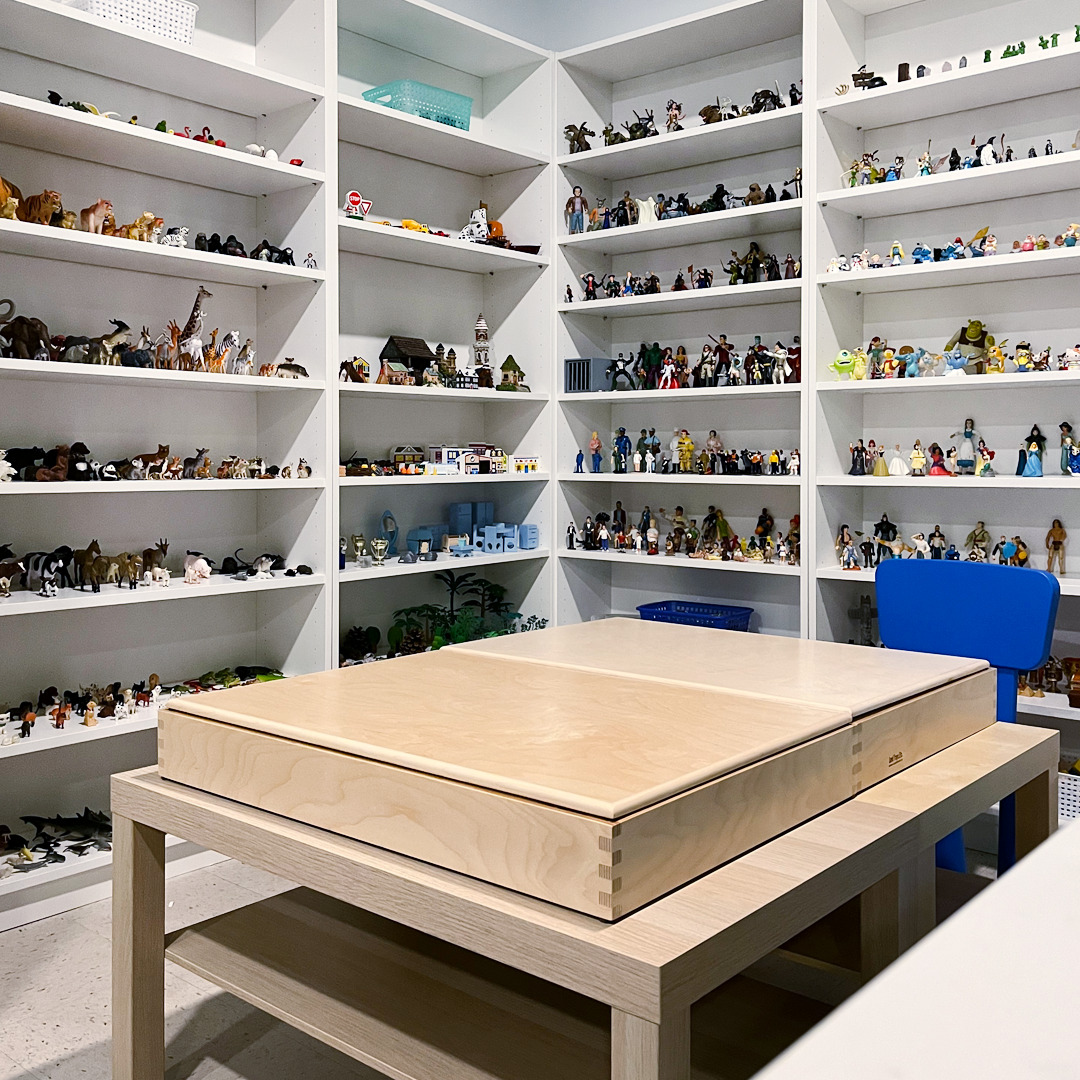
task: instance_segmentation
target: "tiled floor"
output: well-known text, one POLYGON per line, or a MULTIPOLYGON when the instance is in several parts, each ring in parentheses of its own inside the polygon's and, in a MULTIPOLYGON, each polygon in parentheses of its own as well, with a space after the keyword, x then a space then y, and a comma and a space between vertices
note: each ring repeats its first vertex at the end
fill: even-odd
MULTIPOLYGON (((0 934, 0 1080, 110 1080, 110 902, 105 901, 0 934)), ((166 964, 168 1080, 374 1080, 379 1075, 172 964, 166 964)), ((268 874, 228 861, 170 880, 167 887, 167 929, 173 929, 267 897, 292 886, 268 874)))

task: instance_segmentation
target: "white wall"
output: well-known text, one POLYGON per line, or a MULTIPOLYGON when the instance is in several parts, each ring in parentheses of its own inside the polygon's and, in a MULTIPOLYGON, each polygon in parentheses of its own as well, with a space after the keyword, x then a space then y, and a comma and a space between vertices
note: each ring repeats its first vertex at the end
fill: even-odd
POLYGON ((589 3, 584 0, 448 0, 436 0, 442 7, 544 48, 564 50, 640 29, 665 20, 707 9, 716 5, 698 0, 668 0, 662 5, 653 0, 605 0, 589 3))

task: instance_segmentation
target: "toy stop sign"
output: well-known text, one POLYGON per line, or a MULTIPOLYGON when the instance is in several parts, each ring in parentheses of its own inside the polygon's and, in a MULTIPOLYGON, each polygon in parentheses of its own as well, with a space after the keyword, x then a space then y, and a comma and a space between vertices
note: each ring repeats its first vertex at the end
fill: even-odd
POLYGON ((370 212, 372 205, 371 200, 365 200, 358 191, 352 190, 347 193, 345 208, 347 215, 358 217, 365 217, 370 212))

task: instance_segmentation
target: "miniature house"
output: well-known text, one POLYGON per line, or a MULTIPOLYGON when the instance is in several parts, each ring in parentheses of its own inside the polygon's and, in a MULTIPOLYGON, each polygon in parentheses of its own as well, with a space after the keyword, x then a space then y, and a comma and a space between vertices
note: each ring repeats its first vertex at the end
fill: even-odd
POLYGON ((381 368, 376 383, 382 385, 396 385, 400 386, 415 385, 415 380, 408 368, 404 364, 386 359, 381 359, 381 368))
POLYGON ((424 371, 431 365, 437 365, 437 357, 422 339, 394 335, 389 337, 380 354, 380 359, 405 365, 417 385, 421 384, 424 371))
MULTIPOLYGON (((471 371, 454 371, 450 377, 447 384, 451 389, 471 390, 478 389, 479 384, 477 375, 471 371)), ((450 350, 448 357, 453 354, 453 350, 450 350)))
POLYGON ((425 458, 425 454, 423 449, 412 445, 401 445, 394 448, 392 452, 392 460, 395 465, 412 464, 424 463, 425 458))
POLYGON ((501 366, 501 381, 497 389, 501 391, 529 392, 529 388, 524 382, 524 373, 512 355, 508 355, 506 359, 501 366))

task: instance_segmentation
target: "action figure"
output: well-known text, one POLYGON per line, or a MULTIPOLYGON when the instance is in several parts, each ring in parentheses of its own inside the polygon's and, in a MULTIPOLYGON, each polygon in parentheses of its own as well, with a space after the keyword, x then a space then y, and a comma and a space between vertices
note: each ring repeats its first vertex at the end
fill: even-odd
POLYGON ((854 542, 847 523, 841 525, 834 545, 841 568, 847 570, 859 570, 858 561, 854 542))
POLYGON ((588 445, 592 460, 592 473, 601 473, 602 449, 602 443, 596 431, 593 431, 588 445))
POLYGON ((912 451, 909 456, 911 475, 916 476, 921 476, 925 475, 926 463, 926 457, 920 440, 916 438, 912 451))
POLYGON ((1058 565, 1058 572, 1060 576, 1065 576, 1065 542, 1067 538, 1067 532, 1063 527, 1060 519, 1055 518, 1050 529, 1046 535, 1045 543, 1047 551, 1047 571, 1053 573, 1055 561, 1058 565))
POLYGON ((987 552, 991 541, 991 537, 983 521, 978 521, 973 529, 965 539, 964 546, 969 550, 969 560, 986 562, 987 552), (974 557, 975 552, 980 552, 982 557, 974 557))
POLYGON ((584 287, 584 300, 591 301, 597 299, 597 280, 594 274, 590 272, 580 276, 584 287))
POLYGON ((898 533, 897 527, 888 518, 887 514, 883 513, 881 518, 874 528, 874 536, 877 547, 877 557, 875 565, 879 565, 881 561, 892 557, 893 553, 890 545, 896 540, 898 533))
POLYGON ((617 357, 607 369, 606 373, 610 378, 609 390, 613 392, 620 389, 620 380, 626 381, 626 389, 632 390, 637 389, 633 374, 629 367, 630 362, 621 351, 617 357))
POLYGON ((693 472, 692 458, 695 445, 690 437, 687 429, 682 429, 678 442, 679 471, 685 473, 693 472))
POLYGON ((584 219, 589 210, 589 205, 587 200, 583 195, 581 186, 575 185, 571 196, 567 201, 564 212, 564 218, 568 224, 569 232, 572 234, 585 232, 584 219))
POLYGON ((679 122, 685 117, 681 111, 683 107, 682 103, 678 103, 673 99, 669 99, 666 107, 667 113, 666 124, 666 128, 669 133, 684 130, 679 122))
POLYGON ((566 531, 566 541, 568 550, 575 550, 578 537, 578 531, 575 523, 572 520, 568 525, 566 531))
POLYGON ((851 454, 851 467, 848 475, 862 476, 871 471, 872 465, 869 452, 861 438, 854 444, 849 444, 849 450, 851 454))
POLYGON ((583 451, 579 449, 576 456, 574 473, 583 473, 584 453, 583 451))
POLYGON ((614 472, 621 473, 627 473, 627 465, 631 452, 631 441, 624 427, 619 427, 612 442, 613 454, 614 472))
POLYGON ((943 556, 946 545, 946 538, 939 525, 935 525, 935 527, 928 539, 930 554, 932 560, 941 560, 943 556))

